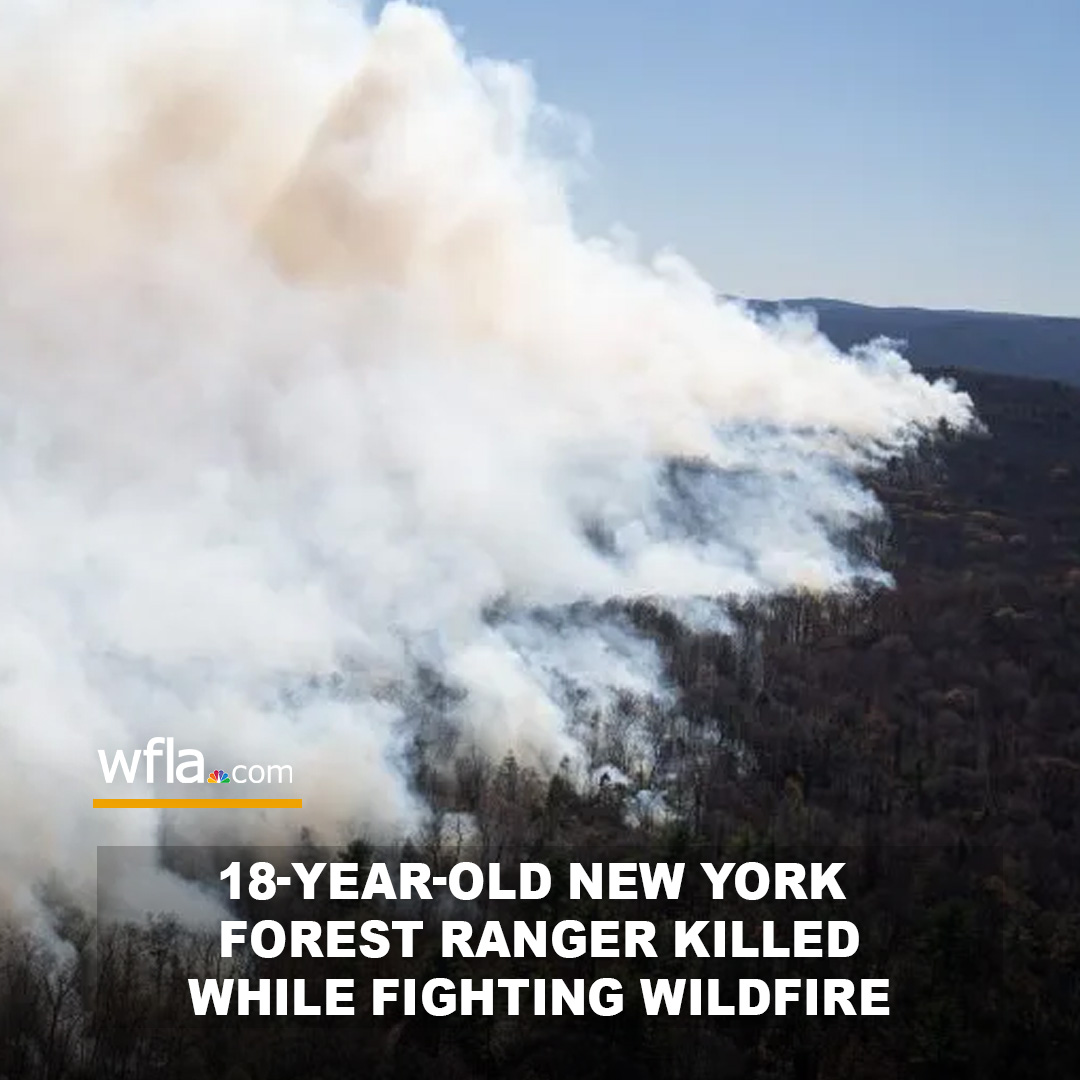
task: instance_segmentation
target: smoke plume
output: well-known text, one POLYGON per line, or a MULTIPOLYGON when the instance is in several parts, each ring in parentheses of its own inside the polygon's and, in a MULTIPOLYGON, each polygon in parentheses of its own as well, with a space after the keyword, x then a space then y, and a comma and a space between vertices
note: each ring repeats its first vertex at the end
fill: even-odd
POLYGON ((291 764, 304 812, 189 814, 170 826, 189 840, 229 830, 254 839, 308 826, 324 837, 358 825, 387 834, 410 827, 420 810, 403 759, 432 678, 445 688, 446 754, 509 752, 542 769, 583 762, 571 701, 663 692, 656 657, 618 618, 599 615, 605 601, 652 596, 668 604, 797 588, 838 589, 876 570, 852 559, 843 538, 878 510, 857 477, 945 425, 967 426, 971 402, 947 383, 928 383, 885 346, 843 356, 804 323, 764 324, 715 292, 674 255, 643 265, 616 242, 576 234, 566 187, 576 162, 543 150, 564 133, 520 66, 469 59, 437 12, 391 2, 376 21, 335 0, 16 0, 0 8, 0 646, 0 906, 29 907, 33 888, 51 874, 92 886, 96 843, 155 844, 163 822, 155 811, 91 811, 91 796, 145 794, 145 783, 105 787, 96 751, 140 748, 154 734, 203 751, 208 770, 240 763, 291 764))

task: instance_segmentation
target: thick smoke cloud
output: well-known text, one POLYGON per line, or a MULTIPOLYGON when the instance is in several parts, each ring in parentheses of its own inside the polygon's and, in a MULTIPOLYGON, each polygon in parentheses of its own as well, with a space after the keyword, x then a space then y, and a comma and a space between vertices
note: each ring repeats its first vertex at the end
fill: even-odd
POLYGON ((102 785, 97 748, 132 750, 157 733, 204 752, 208 769, 240 762, 292 765, 304 813, 191 815, 169 826, 188 840, 229 828, 253 839, 309 825, 322 837, 354 824, 393 833, 420 813, 402 761, 414 723, 432 704, 424 680, 443 683, 447 753, 512 751, 540 768, 582 762, 570 704, 584 695, 663 692, 656 657, 617 620, 589 614, 588 603, 646 596, 673 603, 802 587, 839 588, 874 569, 852 563, 841 538, 877 510, 855 477, 945 424, 966 426, 971 403, 947 384, 926 382, 886 348, 845 357, 804 324, 763 325, 715 293, 675 256, 643 266, 613 243, 575 235, 565 185, 574 165, 539 152, 558 126, 520 67, 468 60, 437 13, 395 2, 373 23, 333 0, 17 1, 0 8, 0 663, 0 821, 0 904, 26 908, 33 886, 58 869, 71 884, 93 883, 95 843, 155 843, 163 823, 154 812, 91 812, 91 795, 141 793, 102 785))

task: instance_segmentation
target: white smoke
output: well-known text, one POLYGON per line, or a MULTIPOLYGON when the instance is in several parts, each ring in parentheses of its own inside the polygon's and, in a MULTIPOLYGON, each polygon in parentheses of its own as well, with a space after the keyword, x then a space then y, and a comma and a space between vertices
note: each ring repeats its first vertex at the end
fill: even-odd
MULTIPOLYGON (((837 589, 868 568, 851 564, 840 537, 877 510, 854 474, 904 450, 940 423, 967 425, 971 403, 946 383, 928 383, 888 350, 845 357, 801 324, 765 326, 716 294, 675 256, 643 266, 615 244, 575 235, 566 190, 567 165, 539 152, 552 122, 520 67, 468 60, 436 12, 392 2, 373 26, 351 5, 327 0, 14 0, 0 7, 0 714, 1 902, 25 906, 34 884, 51 873, 92 885, 95 843, 154 844, 161 824, 156 812, 90 811, 91 796, 140 793, 103 787, 96 749, 130 751, 158 733, 205 752, 208 769, 238 762, 291 764, 305 811, 224 816, 251 839, 307 824, 324 836, 355 823, 383 831, 407 827, 418 811, 401 757, 423 703, 416 672, 435 671, 452 692, 443 712, 464 747, 516 754, 544 768, 579 757, 566 685, 594 694, 659 691, 656 657, 617 622, 550 614, 575 602, 649 596, 675 601, 803 587, 837 589)), ((171 826, 189 839, 221 832, 221 818, 191 813, 171 826)))

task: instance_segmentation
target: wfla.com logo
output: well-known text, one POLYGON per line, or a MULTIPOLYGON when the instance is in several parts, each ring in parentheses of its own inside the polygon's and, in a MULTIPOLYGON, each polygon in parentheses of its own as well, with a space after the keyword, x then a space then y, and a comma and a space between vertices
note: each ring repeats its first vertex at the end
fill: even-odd
POLYGON ((129 757, 123 750, 116 750, 110 763, 105 749, 97 749, 105 783, 113 784, 120 773, 125 782, 134 785, 143 762, 146 783, 152 786, 158 778, 169 784, 220 783, 254 784, 293 783, 293 771, 290 765, 236 765, 229 771, 216 769, 207 776, 203 754, 199 750, 187 749, 176 751, 174 738, 157 736, 150 739, 145 749, 134 749, 129 757), (165 766, 165 777, 158 775, 155 765, 160 758, 165 766))

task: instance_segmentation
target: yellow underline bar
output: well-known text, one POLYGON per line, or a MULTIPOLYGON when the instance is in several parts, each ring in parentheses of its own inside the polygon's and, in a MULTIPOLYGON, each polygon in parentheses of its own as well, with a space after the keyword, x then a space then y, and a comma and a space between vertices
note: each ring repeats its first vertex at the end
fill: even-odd
POLYGON ((302 799, 298 798, 185 798, 93 798, 93 808, 100 809, 219 809, 225 808, 242 809, 302 809, 302 799))

